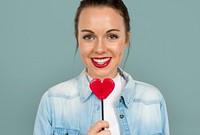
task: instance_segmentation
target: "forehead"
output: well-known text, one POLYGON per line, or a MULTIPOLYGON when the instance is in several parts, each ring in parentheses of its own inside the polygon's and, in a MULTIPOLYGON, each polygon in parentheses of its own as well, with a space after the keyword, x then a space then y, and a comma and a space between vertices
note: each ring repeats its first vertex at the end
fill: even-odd
POLYGON ((82 27, 101 27, 105 26, 110 27, 119 27, 119 28, 124 26, 124 23, 123 18, 118 11, 110 7, 87 7, 82 10, 79 17, 79 22, 78 26, 79 28, 82 27))

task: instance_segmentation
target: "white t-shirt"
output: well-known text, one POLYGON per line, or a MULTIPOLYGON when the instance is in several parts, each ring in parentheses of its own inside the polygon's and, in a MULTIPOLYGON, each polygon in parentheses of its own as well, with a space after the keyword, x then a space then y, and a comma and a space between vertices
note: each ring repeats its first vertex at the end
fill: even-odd
POLYGON ((104 119, 109 122, 109 127, 110 125, 109 130, 110 130, 112 135, 120 135, 121 133, 120 128, 117 117, 115 110, 115 105, 117 100, 121 94, 123 90, 123 87, 125 83, 125 81, 121 75, 120 77, 119 73, 113 80, 115 83, 115 87, 111 94, 104 100, 104 119))
MULTIPOLYGON (((117 116, 115 112, 115 105, 117 100, 121 94, 123 90, 124 84, 125 86, 125 81, 122 76, 118 73, 116 77, 112 80, 115 82, 115 87, 114 89, 108 97, 103 101, 104 103, 104 120, 109 122, 109 127, 110 125, 109 130, 110 130, 112 135, 119 135, 121 134, 120 127, 118 121, 117 116)), ((89 80, 93 80, 92 79, 88 74, 89 80)))

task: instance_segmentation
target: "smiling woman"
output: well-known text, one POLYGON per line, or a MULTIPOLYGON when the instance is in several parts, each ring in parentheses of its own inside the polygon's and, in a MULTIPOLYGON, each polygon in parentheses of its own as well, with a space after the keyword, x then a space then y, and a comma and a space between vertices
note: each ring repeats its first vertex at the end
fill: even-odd
POLYGON ((112 134, 117 135, 169 135, 168 119, 165 101, 158 89, 148 84, 136 81, 128 74, 119 67, 119 65, 122 60, 125 49, 129 46, 130 38, 130 21, 127 9, 122 0, 82 0, 76 14, 75 21, 75 36, 82 60, 84 63, 86 68, 77 78, 61 83, 49 89, 43 96, 40 103, 35 123, 34 135, 45 135, 56 134, 61 135, 65 134, 76 135, 93 135, 97 134, 106 135, 112 134), (114 90, 110 94, 105 100, 105 120, 101 120, 101 106, 101 102, 94 94, 88 85, 93 78, 97 78, 103 82, 107 78, 112 79, 115 84, 114 90))

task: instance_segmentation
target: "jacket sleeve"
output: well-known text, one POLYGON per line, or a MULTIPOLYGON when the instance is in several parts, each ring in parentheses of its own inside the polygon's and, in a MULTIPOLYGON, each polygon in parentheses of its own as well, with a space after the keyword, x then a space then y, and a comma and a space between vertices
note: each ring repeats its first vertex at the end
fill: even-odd
POLYGON ((163 135, 170 135, 169 124, 168 120, 168 116, 166 104, 164 99, 163 98, 163 102, 161 106, 162 121, 163 133, 163 135))
POLYGON ((34 128, 33 135, 50 135, 51 133, 51 107, 50 100, 48 94, 48 90, 42 97, 39 105, 36 117, 35 122, 34 128))

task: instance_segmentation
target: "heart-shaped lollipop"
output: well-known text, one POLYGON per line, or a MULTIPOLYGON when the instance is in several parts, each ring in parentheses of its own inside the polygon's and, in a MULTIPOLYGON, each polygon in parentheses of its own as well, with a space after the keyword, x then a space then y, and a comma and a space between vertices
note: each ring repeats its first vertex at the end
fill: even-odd
POLYGON ((106 99, 113 90, 115 86, 115 84, 113 80, 108 78, 105 78, 102 82, 100 79, 94 78, 90 83, 90 87, 92 91, 96 96, 97 97, 101 100, 102 100, 106 99))

